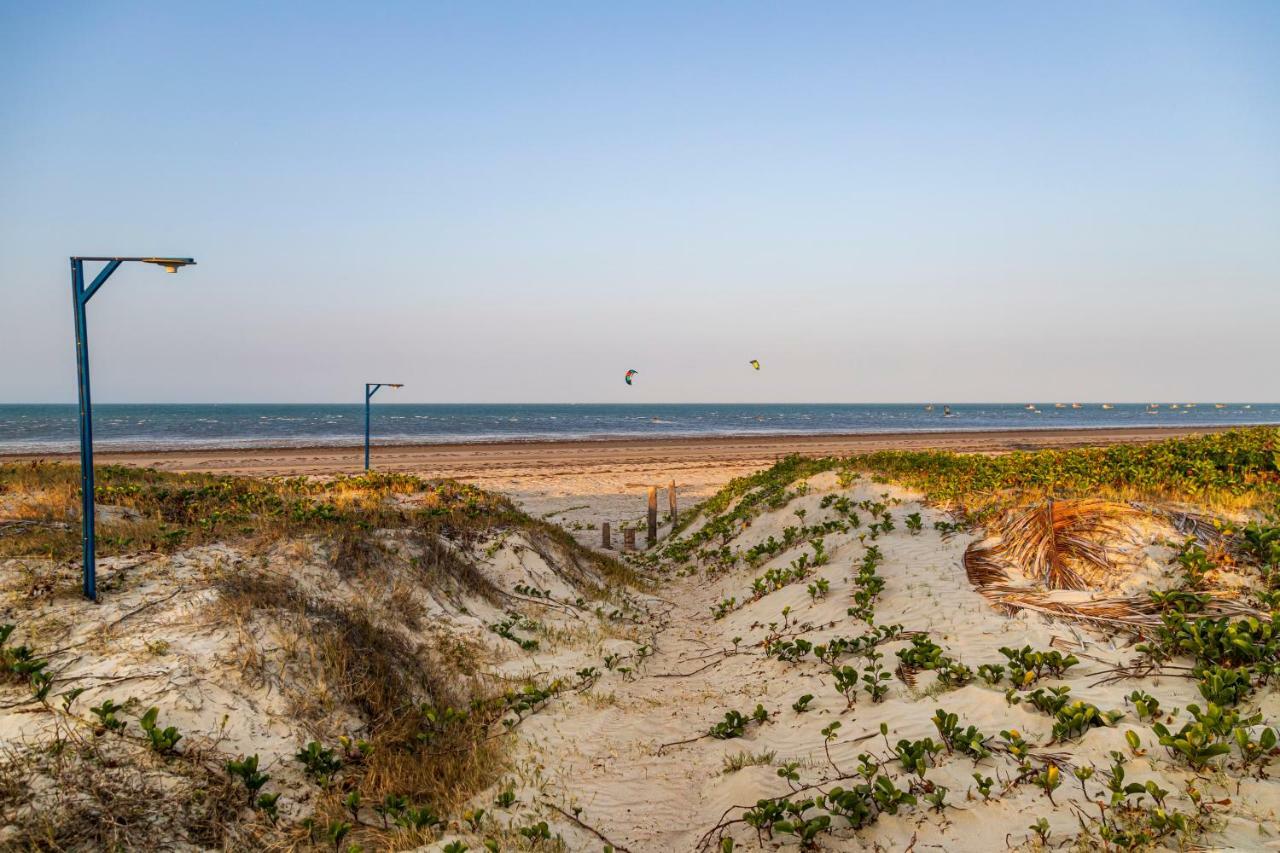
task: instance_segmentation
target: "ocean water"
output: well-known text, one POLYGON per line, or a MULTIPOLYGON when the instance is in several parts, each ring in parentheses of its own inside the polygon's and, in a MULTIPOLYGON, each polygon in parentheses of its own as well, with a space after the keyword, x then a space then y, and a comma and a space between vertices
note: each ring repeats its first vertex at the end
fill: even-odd
MULTIPOLYGON (((440 443, 492 440, 604 439, 613 438, 975 430, 1280 424, 1280 404, 1245 403, 1162 406, 1153 410, 1146 404, 1116 404, 1108 410, 1093 402, 1078 408, 1039 404, 1033 413, 1020 404, 951 404, 949 417, 940 403, 930 411, 922 404, 567 404, 424 405, 375 404, 372 410, 372 430, 376 444, 440 443)), ((94 410, 95 446, 101 449, 162 449, 360 445, 363 440, 363 406, 291 404, 147 405, 96 404, 94 410)), ((78 445, 76 405, 0 405, 0 453, 74 451, 78 445)))

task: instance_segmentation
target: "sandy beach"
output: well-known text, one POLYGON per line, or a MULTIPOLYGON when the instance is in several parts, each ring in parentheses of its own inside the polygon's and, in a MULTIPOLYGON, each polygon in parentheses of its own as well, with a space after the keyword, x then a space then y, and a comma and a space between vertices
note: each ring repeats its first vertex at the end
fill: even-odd
MULTIPOLYGON (((534 516, 555 512, 560 523, 585 525, 642 516, 642 499, 649 486, 664 487, 674 479, 684 504, 708 497, 733 478, 759 470, 788 455, 837 456, 881 450, 942 450, 983 453, 1149 442, 1183 436, 1223 431, 1215 427, 1155 428, 1079 429, 883 433, 879 434, 743 436, 706 438, 501 442, 375 446, 372 461, 377 470, 411 473, 428 478, 453 478, 506 494, 534 516)), ((123 452, 99 451, 94 455, 98 465, 115 464, 169 471, 261 476, 356 474, 362 469, 361 447, 331 447, 123 452)), ((75 454, 0 456, 0 462, 45 459, 76 462, 75 454)))
MULTIPOLYGON (((381 467, 470 480, 512 497, 526 516, 465 487, 316 481, 306 484, 253 478, 174 489, 180 479, 141 472, 103 472, 101 604, 80 598, 70 506, 75 469, 9 466, 0 514, 11 556, 0 560, 0 620, 15 624, 19 641, 47 658, 66 703, 60 712, 16 677, 1 684, 0 739, 41 744, 69 724, 114 754, 120 786, 225 786, 213 815, 167 815, 161 832, 175 838, 198 825, 214 847, 261 849, 307 818, 349 832, 370 849, 596 849, 605 843, 620 851, 802 850, 795 822, 767 814, 771 803, 807 817, 825 849, 1050 850, 1059 838, 1093 850, 1105 834, 1145 831, 1169 849, 1195 841, 1225 849, 1256 849, 1280 831, 1273 777, 1277 693, 1247 667, 1245 685, 1190 673, 1212 655, 1165 639, 1171 660, 1141 662, 1136 644, 1161 618, 1143 601, 1202 594, 1203 631, 1218 614, 1264 619, 1259 556, 1219 532, 1248 512, 1188 515, 1182 502, 1101 502, 1089 486, 1049 507, 1069 528, 1049 534, 1076 586, 1045 580, 1043 560, 1017 543, 1043 519, 1043 495, 1030 488, 1007 512, 976 521, 900 482, 838 462, 790 461, 766 471, 777 456, 933 447, 981 453, 1172 439, 1172 429, 382 448, 381 467), (759 472, 691 515, 677 534, 664 522, 656 549, 600 552, 600 521, 640 528, 647 486, 678 482, 683 508, 720 490, 731 476, 759 472), (418 713, 400 701, 429 675, 433 699, 488 696, 499 705, 468 735, 430 720, 409 747, 383 722, 418 713), (1189 765, 1163 731, 1191 725, 1203 695, 1240 710, 1215 736, 1227 750, 1189 765), (254 755, 268 772, 269 821, 218 775, 222 760, 254 755), (184 736, 180 748, 104 735, 106 723, 143 728, 148 707, 184 736), (438 823, 383 822, 380 805, 406 791, 441 811, 438 823), (402 764, 396 755, 457 736, 473 765, 434 745, 402 764), (1099 803, 1124 772, 1137 785, 1099 812, 1099 803), (289 511, 258 518, 256 508, 279 501, 289 511), (812 795, 854 790, 836 806, 812 795), (865 773, 878 787, 857 794, 865 773), (442 788, 441 773, 466 781, 442 788)), ((0 845, 46 832, 77 842, 138 837, 129 823, 105 833, 96 816, 114 807, 73 763, 46 767, 33 749, 12 755, 9 770, 50 779, 43 791, 74 790, 73 807, 37 797, 10 797, 14 821, 0 845)), ((100 461, 187 471, 321 474, 353 469, 350 449, 103 455, 100 461)), ((1161 480, 1194 492, 1193 469, 1224 471, 1219 454, 1238 446, 1250 469, 1233 473, 1230 488, 1274 495, 1274 430, 1181 442, 1161 480)), ((1077 457, 1062 467, 1098 478, 1118 476, 1077 457)), ((980 460, 985 466, 1038 464, 1031 457, 980 460)), ((1160 450, 1141 463, 1153 472, 1169 454, 1160 450)))
MULTIPOLYGON (((514 472, 565 474, 580 469, 631 466, 679 469, 690 467, 758 467, 793 453, 818 456, 843 455, 881 450, 942 450, 986 453, 1146 442, 1227 430, 1223 427, 1008 430, 853 434, 740 436, 684 438, 541 441, 506 441, 377 446, 373 450, 376 469, 490 482, 514 472)), ((153 451, 113 451, 100 449, 94 454, 98 464, 118 464, 174 471, 267 476, 359 473, 362 463, 361 447, 305 447, 153 451)), ((0 453, 0 462, 39 459, 74 461, 77 454, 0 453)))

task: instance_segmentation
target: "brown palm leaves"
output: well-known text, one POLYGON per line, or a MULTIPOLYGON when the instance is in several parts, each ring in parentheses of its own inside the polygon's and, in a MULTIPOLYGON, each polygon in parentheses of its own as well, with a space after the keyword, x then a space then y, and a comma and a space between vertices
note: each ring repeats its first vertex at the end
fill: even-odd
POLYGON ((1120 534, 1124 521, 1139 515, 1130 505, 1094 499, 1049 500, 1007 513, 995 525, 993 531, 1000 535, 1000 543, 995 550, 1029 577, 1037 579, 1050 589, 1084 590, 1092 586, 1082 572, 1107 571, 1110 567, 1105 548, 1099 539, 1120 534))
MULTIPOLYGON (((990 526, 991 540, 970 544, 962 559, 970 583, 994 606, 1011 615, 1023 609, 1100 627, 1123 628, 1142 632, 1160 624, 1160 609, 1150 597, 1132 594, 1081 600, 1053 595, 1058 590, 1094 590, 1106 587, 1118 570, 1108 557, 1106 543, 1125 533, 1126 523, 1159 518, 1182 531, 1188 522, 1158 508, 1093 499, 1047 500, 1010 508, 990 526)), ((1236 601, 1216 595, 1205 610, 1211 614, 1238 614, 1252 609, 1236 601)))

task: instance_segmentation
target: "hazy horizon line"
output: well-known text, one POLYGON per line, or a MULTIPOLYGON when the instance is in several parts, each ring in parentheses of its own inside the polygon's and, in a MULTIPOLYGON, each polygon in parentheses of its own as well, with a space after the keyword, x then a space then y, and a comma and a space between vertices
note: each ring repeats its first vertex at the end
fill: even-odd
MULTIPOLYGON (((632 402, 620 401, 497 401, 477 402, 455 401, 397 401, 377 399, 376 406, 383 407, 436 405, 441 406, 699 406, 715 405, 730 406, 777 406, 792 405, 815 406, 860 406, 939 405, 956 406, 979 405, 1119 405, 1242 405, 1280 405, 1280 401, 1254 400, 1186 400, 1179 398, 1134 400, 1106 399, 1087 400, 1066 398, 1050 398, 1043 400, 1021 398, 1014 400, 949 400, 855 401, 675 401, 649 400, 632 402)), ((276 401, 213 401, 145 402, 94 401, 94 406, 290 406, 363 405, 362 401, 332 400, 298 402, 276 401)), ((76 401, 0 402, 0 406, 79 406, 76 401)))

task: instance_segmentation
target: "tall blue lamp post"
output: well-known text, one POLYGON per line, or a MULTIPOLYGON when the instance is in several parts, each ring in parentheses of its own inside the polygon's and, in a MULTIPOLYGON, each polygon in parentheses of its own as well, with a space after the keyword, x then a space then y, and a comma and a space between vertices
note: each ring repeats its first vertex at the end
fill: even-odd
POLYGON ((404 384, 392 383, 365 383, 365 430, 364 453, 364 467, 366 471, 370 470, 370 400, 379 389, 384 386, 396 389, 402 388, 404 384))
POLYGON ((72 287, 78 372, 80 446, 82 509, 83 595, 90 600, 96 600, 95 519, 91 397, 86 307, 91 298, 123 262, 140 262, 163 266, 170 273, 176 273, 180 267, 196 264, 192 258, 135 257, 71 257, 72 287), (104 262, 104 266, 86 288, 84 280, 84 264, 86 262, 104 262))

